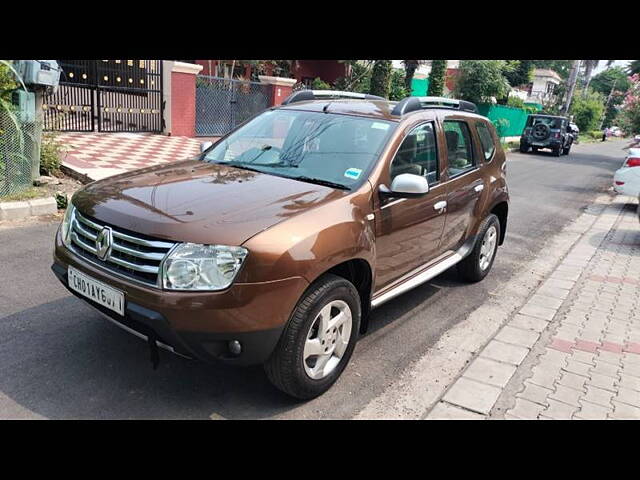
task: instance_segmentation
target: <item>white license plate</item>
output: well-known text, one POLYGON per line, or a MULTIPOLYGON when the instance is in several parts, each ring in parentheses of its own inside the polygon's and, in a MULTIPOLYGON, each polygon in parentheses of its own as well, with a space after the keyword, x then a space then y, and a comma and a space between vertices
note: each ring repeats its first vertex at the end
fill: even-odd
POLYGON ((123 316, 124 316, 124 310, 125 300, 124 293, 90 277, 76 270, 72 267, 68 267, 68 281, 70 288, 101 305, 114 311, 123 316))

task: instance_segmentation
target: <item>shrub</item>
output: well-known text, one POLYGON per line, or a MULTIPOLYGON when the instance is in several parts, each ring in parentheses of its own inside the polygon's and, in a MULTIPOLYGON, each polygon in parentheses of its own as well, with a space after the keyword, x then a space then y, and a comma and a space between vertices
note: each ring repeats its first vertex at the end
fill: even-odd
POLYGON ((570 114, 574 116, 574 121, 581 131, 594 130, 598 128, 604 113, 604 99, 602 95, 590 90, 584 96, 582 92, 578 92, 574 95, 570 110, 570 114))
POLYGON ((40 152, 40 173, 46 175, 54 175, 59 172, 61 163, 61 155, 65 152, 62 148, 55 140, 54 134, 48 132, 42 134, 42 140, 40 152))
POLYGON ((394 69, 391 74, 391 80, 389 94, 389 100, 394 101, 400 100, 406 97, 411 93, 406 90, 405 81, 405 74, 402 70, 394 69))
POLYGON ((313 80, 312 85, 312 89, 315 90, 329 90, 332 88, 330 84, 324 81, 318 77, 317 77, 313 80))
POLYGON ((429 88, 428 95, 433 96, 443 96, 444 90, 446 73, 447 65, 447 60, 432 60, 431 71, 429 77, 429 88))
POLYGON ((371 74, 370 87, 370 94, 379 96, 385 98, 389 98, 392 69, 392 60, 376 60, 374 63, 371 74))
POLYGON ((593 130, 589 131, 589 134, 592 139, 601 139, 603 135, 603 131, 599 130, 593 130))
POLYGON ((524 102, 521 98, 513 96, 509 96, 507 102, 507 106, 509 106, 517 108, 526 109, 524 102))
POLYGON ((371 71, 371 64, 363 64, 357 61, 348 61, 351 67, 349 76, 338 78, 335 83, 335 88, 338 90, 362 93, 368 93, 370 89, 371 71))
POLYGON ((491 97, 500 98, 504 98, 509 91, 510 87, 502 72, 505 62, 500 60, 464 60, 460 62, 459 76, 456 87, 456 97, 476 103, 485 103, 491 101, 491 97))
POLYGON ((498 118, 500 119, 493 120, 492 123, 493 123, 495 127, 499 137, 501 138, 505 137, 505 134, 510 125, 510 121, 504 118, 498 118))

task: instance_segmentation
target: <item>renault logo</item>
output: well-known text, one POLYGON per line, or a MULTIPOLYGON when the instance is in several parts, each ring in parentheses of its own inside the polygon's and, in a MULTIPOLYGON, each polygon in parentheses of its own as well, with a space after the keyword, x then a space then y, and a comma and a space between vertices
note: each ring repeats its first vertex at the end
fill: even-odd
POLYGON ((100 259, 104 261, 109 255, 111 251, 112 245, 112 231, 110 227, 104 227, 98 234, 95 241, 96 254, 100 259))

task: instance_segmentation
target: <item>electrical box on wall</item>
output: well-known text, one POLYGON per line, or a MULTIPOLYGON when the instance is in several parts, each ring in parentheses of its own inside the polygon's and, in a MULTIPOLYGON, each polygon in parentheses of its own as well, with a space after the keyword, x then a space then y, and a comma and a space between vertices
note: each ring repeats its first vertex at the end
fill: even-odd
POLYGON ((44 87, 55 88, 58 86, 60 77, 60 69, 56 60, 18 60, 15 63, 24 83, 29 86, 38 87, 44 87))
POLYGON ((35 112, 35 94, 32 92, 27 92, 21 89, 13 91, 12 96, 12 104, 16 106, 17 110, 16 114, 22 123, 30 123, 35 122, 36 113, 35 112))

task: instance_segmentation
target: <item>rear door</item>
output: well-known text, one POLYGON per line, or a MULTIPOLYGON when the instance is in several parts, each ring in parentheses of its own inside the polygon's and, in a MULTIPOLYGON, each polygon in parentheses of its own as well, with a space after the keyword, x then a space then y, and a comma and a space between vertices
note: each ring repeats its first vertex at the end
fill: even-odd
POLYGON ((473 120, 458 116, 452 115, 443 117, 442 123, 444 138, 446 163, 446 208, 447 214, 441 244, 443 251, 457 250, 464 242, 474 224, 478 203, 485 187, 480 169, 482 162, 480 156, 481 154, 472 131, 475 126, 473 120))

